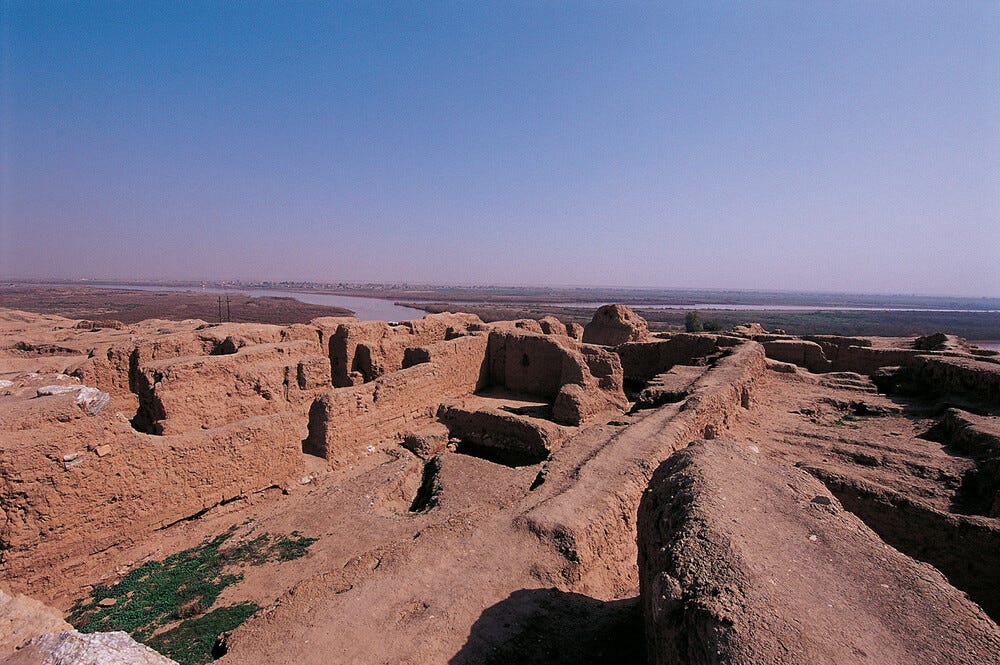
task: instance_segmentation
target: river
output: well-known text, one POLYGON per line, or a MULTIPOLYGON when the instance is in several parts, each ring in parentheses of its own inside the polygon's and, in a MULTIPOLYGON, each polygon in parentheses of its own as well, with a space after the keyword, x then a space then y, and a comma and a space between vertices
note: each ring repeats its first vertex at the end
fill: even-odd
POLYGON ((367 320, 398 321, 424 318, 426 314, 423 310, 395 305, 392 301, 375 298, 267 289, 239 288, 227 289, 206 287, 200 288, 184 286, 138 285, 124 285, 85 283, 72 283, 59 286, 83 286, 100 288, 157 292, 186 292, 220 294, 230 294, 239 293, 257 297, 283 297, 292 298, 304 303, 337 307, 351 310, 358 319, 367 320))

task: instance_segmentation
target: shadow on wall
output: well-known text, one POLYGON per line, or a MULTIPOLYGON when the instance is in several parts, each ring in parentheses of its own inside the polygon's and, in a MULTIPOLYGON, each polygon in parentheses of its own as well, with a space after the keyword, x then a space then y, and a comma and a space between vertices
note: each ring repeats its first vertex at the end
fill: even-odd
POLYGON ((500 665, 504 664, 553 665, 644 665, 646 661, 641 608, 638 598, 605 602, 583 595, 551 589, 516 590, 506 599, 485 610, 473 626, 465 646, 449 661, 449 665, 500 665))

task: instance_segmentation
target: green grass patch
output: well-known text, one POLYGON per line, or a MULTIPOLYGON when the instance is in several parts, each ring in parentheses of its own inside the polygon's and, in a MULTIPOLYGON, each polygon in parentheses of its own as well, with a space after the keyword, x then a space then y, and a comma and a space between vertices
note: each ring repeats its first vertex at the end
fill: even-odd
POLYGON ((145 643, 160 653, 182 664, 197 664, 206 663, 213 659, 212 651, 218 635, 236 628, 261 608, 250 602, 216 609, 200 617, 184 621, 177 626, 156 635, 145 643))
POLYGON ((235 543, 231 542, 237 527, 233 526, 228 531, 191 548, 171 555, 160 561, 149 561, 131 571, 116 584, 109 586, 95 585, 89 597, 79 600, 70 610, 68 619, 80 632, 125 631, 138 641, 146 643, 184 665, 206 663, 212 659, 211 648, 218 634, 233 629, 259 609, 255 604, 245 603, 211 610, 221 591, 243 579, 239 567, 259 566, 272 561, 286 561, 302 557, 317 539, 304 537, 297 532, 276 537, 266 533, 235 543), (164 632, 161 628, 179 622, 164 632), (110 606, 105 599, 114 599, 110 606))

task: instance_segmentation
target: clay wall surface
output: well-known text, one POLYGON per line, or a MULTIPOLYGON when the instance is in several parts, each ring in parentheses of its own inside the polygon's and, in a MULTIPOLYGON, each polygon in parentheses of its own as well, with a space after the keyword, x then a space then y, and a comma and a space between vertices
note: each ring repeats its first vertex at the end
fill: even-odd
POLYGON ((693 364, 696 360, 717 352, 722 345, 732 346, 739 340, 733 339, 727 343, 726 339, 713 335, 680 333, 663 340, 644 342, 632 342, 619 345, 614 349, 620 358, 626 381, 647 381, 657 375, 667 371, 675 365, 693 364))
POLYGON ((420 320, 406 321, 393 325, 379 321, 360 321, 349 319, 318 319, 312 322, 320 327, 327 342, 331 368, 331 379, 334 387, 345 387, 371 381, 386 374, 401 369, 406 349, 425 346, 432 343, 446 340, 449 334, 463 334, 472 326, 483 323, 476 315, 443 313, 429 315, 420 320))
POLYGON ((35 428, 3 431, 4 446, 0 450, 0 499, 6 516, 0 533, 1 575, 15 590, 38 592, 65 573, 68 557, 83 557, 79 564, 86 566, 86 555, 144 538, 150 531, 185 518, 221 502, 298 478, 302 463, 299 443, 306 433, 303 418, 285 414, 251 418, 209 430, 161 437, 137 433, 126 420, 106 409, 96 416, 86 416, 70 396, 53 396, 31 400, 49 412, 47 422, 35 428))
POLYGON ((763 344, 767 357, 777 361, 791 363, 805 368, 814 373, 831 372, 832 364, 826 357, 820 344, 805 340, 783 340, 766 341, 763 344))
POLYGON ((959 512, 1000 518, 1000 417, 979 416, 956 408, 949 408, 942 420, 924 437, 951 447, 954 451, 972 458, 976 465, 975 470, 966 474, 958 493, 959 512))
POLYGON ((489 385, 505 387, 512 391, 538 396, 554 401, 562 384, 563 365, 569 346, 541 335, 518 332, 492 332, 489 336, 488 357, 489 385))
POLYGON ((591 321, 585 326, 582 339, 586 343, 601 345, 614 346, 629 342, 641 342, 649 340, 649 331, 647 322, 630 308, 624 305, 609 304, 601 307, 596 310, 591 321))
POLYGON ((744 342, 693 383, 690 395, 684 402, 655 410, 612 437, 604 447, 572 472, 576 482, 517 518, 519 524, 559 550, 567 562, 561 576, 572 583, 574 590, 601 598, 617 597, 638 584, 635 575, 636 537, 634 516, 653 470, 663 460, 696 439, 719 436, 749 408, 758 384, 766 370, 763 348, 755 342, 744 342), (589 506, 582 512, 578 506, 589 506))
POLYGON ((626 400, 621 390, 621 369, 614 354, 600 348, 582 345, 567 337, 545 335, 508 326, 493 329, 489 334, 474 333, 421 348, 406 348, 400 358, 401 369, 356 386, 334 389, 315 401, 309 415, 310 433, 303 450, 340 465, 368 447, 398 440, 413 427, 434 417, 440 404, 490 386, 499 387, 553 401, 553 418, 559 422, 578 424, 595 413, 625 406, 626 400))
POLYGON ((965 396, 972 400, 995 406, 1000 406, 1000 365, 983 360, 946 356, 921 355, 914 358, 908 365, 910 377, 923 386, 931 393, 941 395, 951 394, 965 396))
POLYGON ((308 347, 310 355, 324 357, 325 353, 318 344, 317 328, 299 323, 288 327, 254 324, 207 324, 192 322, 163 322, 167 326, 160 328, 150 325, 138 325, 127 340, 99 346, 91 350, 90 357, 75 368, 73 373, 85 384, 98 387, 111 395, 114 408, 133 411, 138 407, 137 392, 148 390, 152 382, 142 376, 145 370, 152 365, 174 359, 187 358, 192 361, 199 358, 215 358, 240 352, 244 347, 295 342, 302 348, 308 347))
POLYGON ((446 426, 451 436, 461 439, 463 443, 487 451, 495 460, 512 465, 521 465, 535 463, 545 459, 564 435, 557 426, 543 420, 531 419, 494 409, 484 410, 470 410, 459 404, 444 404, 439 409, 437 415, 440 422, 446 426))
POLYGON ((909 362, 916 356, 917 352, 907 349, 873 348, 854 346, 849 346, 841 349, 838 355, 831 365, 831 371, 849 371, 864 375, 871 375, 880 367, 904 364, 909 362))
POLYGON ((583 344, 564 336, 552 336, 500 329, 491 332, 488 350, 489 383, 512 391, 541 397, 553 401, 553 416, 556 421, 565 424, 578 425, 600 412, 624 408, 627 403, 622 387, 623 375, 619 359, 614 353, 599 346, 583 344))
MULTIPOLYGON (((886 546, 863 523, 840 506, 823 484, 798 469, 766 459, 757 448, 733 442, 702 441, 674 455, 655 472, 638 512, 638 562, 648 661, 655 664, 871 662, 890 663, 947 662, 975 665, 1000 661, 1000 628, 939 573, 886 546)), ((920 525, 909 525, 911 532, 920 533, 920 525)))
POLYGON ((864 344, 860 345, 854 344, 855 338, 839 338, 832 336, 813 336, 808 338, 794 339, 773 339, 762 342, 768 357, 774 360, 791 363, 817 373, 848 371, 869 376, 881 367, 907 364, 923 352, 912 349, 892 348, 873 348, 870 340, 863 340, 864 344))
POLYGON ((801 339, 818 343, 824 348, 824 351, 831 360, 836 360, 835 353, 836 349, 846 348, 851 346, 866 347, 871 347, 873 344, 869 338, 834 335, 802 335, 801 339))
POLYGON ((367 446, 402 440, 404 434, 419 423, 432 421, 441 402, 470 394, 488 385, 488 374, 484 367, 488 340, 486 335, 474 334, 431 345, 425 348, 426 361, 357 386, 338 388, 328 392, 314 402, 309 412, 309 436, 302 446, 305 452, 325 458, 334 464, 344 463, 364 452, 367 446))
POLYGON ((847 510, 856 515, 887 543, 901 552, 932 565, 943 573, 954 586, 964 591, 995 619, 1000 619, 1000 528, 994 519, 946 513, 897 492, 892 492, 860 479, 843 477, 826 470, 808 469, 821 479, 847 510))
POLYGON ((553 316, 546 316, 539 319, 538 323, 541 329, 544 334, 550 334, 568 336, 569 334, 567 327, 557 318, 553 316))
POLYGON ((133 381, 139 395, 140 409, 145 409, 151 433, 173 434, 215 427, 243 418, 280 412, 311 398, 315 389, 328 387, 328 367, 324 357, 315 355, 315 341, 300 341, 269 343, 243 347, 233 354, 192 357, 188 356, 149 361, 142 364, 133 381))

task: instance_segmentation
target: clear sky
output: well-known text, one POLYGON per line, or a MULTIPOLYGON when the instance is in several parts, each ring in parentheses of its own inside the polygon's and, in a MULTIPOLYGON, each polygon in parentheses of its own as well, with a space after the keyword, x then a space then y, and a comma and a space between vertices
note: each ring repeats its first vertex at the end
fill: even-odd
POLYGON ((0 276, 384 281, 828 290, 1000 296, 1000 2, 902 2, 501 2, 47 2, 1 0, 0 276))

